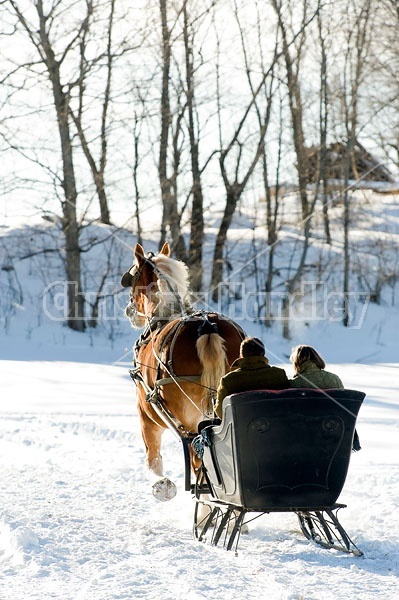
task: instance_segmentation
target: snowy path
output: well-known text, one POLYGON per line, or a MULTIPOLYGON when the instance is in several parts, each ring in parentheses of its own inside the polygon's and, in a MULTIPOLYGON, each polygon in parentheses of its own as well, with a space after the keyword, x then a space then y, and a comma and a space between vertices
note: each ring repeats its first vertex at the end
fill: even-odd
POLYGON ((142 598, 203 600, 207 599, 335 600, 392 599, 396 597, 399 584, 399 453, 398 365, 340 365, 339 370, 347 386, 365 390, 368 395, 357 422, 363 450, 353 456, 347 481, 340 500, 349 506, 340 513, 341 521, 366 556, 358 558, 314 546, 299 533, 295 516, 270 514, 250 524, 250 534, 241 538, 238 556, 194 542, 191 536, 193 503, 189 493, 183 491, 182 459, 178 442, 167 431, 163 452, 168 474, 179 486, 178 496, 170 503, 159 503, 151 496, 151 479, 144 466, 144 456, 134 398, 134 389, 125 368, 91 364, 0 361, 0 457, 1 469, 0 506, 0 600, 101 600, 142 598))

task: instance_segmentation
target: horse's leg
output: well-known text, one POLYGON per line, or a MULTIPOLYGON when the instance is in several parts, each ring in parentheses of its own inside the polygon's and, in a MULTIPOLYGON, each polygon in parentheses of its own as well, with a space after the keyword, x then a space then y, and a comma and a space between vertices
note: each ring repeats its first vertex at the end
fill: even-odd
POLYGON ((148 415, 145 410, 141 407, 139 402, 138 407, 141 423, 142 435, 146 450, 146 459, 147 465, 150 471, 161 478, 154 483, 152 487, 153 496, 160 501, 168 501, 175 497, 177 490, 176 485, 169 479, 163 476, 163 464, 162 457, 160 453, 162 435, 164 428, 156 424, 148 415))
POLYGON ((160 452, 161 448, 161 440, 164 429, 155 423, 142 408, 139 401, 138 406, 139 417, 140 415, 142 437, 146 448, 146 462, 149 469, 157 476, 163 476, 163 464, 162 457, 160 452))

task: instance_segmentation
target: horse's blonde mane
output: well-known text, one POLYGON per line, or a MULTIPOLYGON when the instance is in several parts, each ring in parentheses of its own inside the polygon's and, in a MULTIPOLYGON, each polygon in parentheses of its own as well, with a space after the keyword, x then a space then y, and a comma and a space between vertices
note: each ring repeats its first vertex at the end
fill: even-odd
POLYGON ((190 294, 189 283, 189 276, 188 267, 183 262, 171 258, 165 255, 161 254, 152 258, 152 260, 161 274, 163 279, 164 279, 171 285, 172 289, 176 291, 183 300, 190 294))

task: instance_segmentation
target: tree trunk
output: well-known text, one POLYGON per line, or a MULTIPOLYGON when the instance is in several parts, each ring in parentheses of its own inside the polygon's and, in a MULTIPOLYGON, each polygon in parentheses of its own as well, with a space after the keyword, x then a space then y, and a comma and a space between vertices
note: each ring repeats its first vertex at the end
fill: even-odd
MULTIPOLYGON (((305 146, 303 124, 303 109, 300 85, 298 74, 301 57, 301 44, 297 50, 296 65, 294 68, 294 58, 291 56, 290 47, 287 37, 286 25, 283 16, 281 3, 276 0, 272 0, 273 6, 278 18, 278 24, 282 38, 282 50, 285 63, 287 78, 287 86, 291 118, 293 142, 297 161, 296 165, 302 214, 302 219, 306 219, 309 214, 309 204, 307 195, 308 167, 307 156, 305 146)), ((304 19, 301 26, 300 35, 303 43, 304 39, 305 25, 304 19)))
POLYGON ((349 300, 350 257, 349 244, 350 210, 349 178, 351 167, 354 163, 354 150, 357 136, 358 122, 359 89, 362 79, 362 73, 365 66, 365 55, 367 51, 369 41, 368 37, 372 27, 372 20, 370 16, 371 6, 371 0, 366 0, 360 8, 359 13, 355 15, 356 19, 354 30, 351 30, 347 41, 346 66, 345 74, 349 74, 344 80, 349 83, 344 89, 345 124, 347 136, 347 142, 345 156, 344 221, 344 258, 343 281, 343 324, 346 328, 350 325, 349 300), (354 61, 350 59, 354 52, 354 61))
POLYGON ((266 220, 267 232, 268 254, 268 263, 266 280, 265 285, 266 300, 265 305, 265 327, 271 327, 272 312, 271 301, 271 295, 273 282, 274 260, 274 254, 277 241, 277 218, 279 203, 279 169, 281 153, 281 137, 280 135, 279 143, 278 164, 275 189, 274 206, 273 206, 268 174, 266 155, 264 151, 263 156, 262 164, 263 168, 263 179, 266 198, 266 220))
POLYGON ((161 124, 159 158, 159 166, 158 164, 163 210, 161 236, 161 244, 165 240, 166 234, 166 228, 169 227, 172 238, 172 246, 177 258, 185 261, 187 260, 184 239, 181 233, 180 224, 180 219, 177 207, 177 199, 173 189, 173 180, 176 174, 172 177, 168 177, 168 158, 169 138, 171 119, 169 88, 171 49, 170 31, 168 27, 167 12, 168 0, 160 0, 159 4, 160 8, 162 29, 162 77, 161 100, 161 124))
POLYGON ((352 149, 352 144, 353 140, 349 138, 346 150, 345 159, 344 199, 344 215, 343 219, 344 239, 344 257, 343 280, 343 324, 346 328, 349 324, 349 284, 350 264, 349 241, 350 211, 349 203, 350 201, 350 197, 348 187, 352 149))
POLYGON ((218 232, 214 250, 212 271, 211 280, 212 298, 215 303, 218 299, 219 293, 219 283, 221 283, 223 278, 223 253, 228 231, 240 197, 243 190, 242 186, 237 184, 231 186, 227 189, 226 202, 223 217, 218 232))
POLYGON ((140 193, 138 179, 139 164, 140 160, 139 155, 139 141, 140 135, 139 120, 137 115, 135 115, 133 134, 134 153, 133 170, 133 180, 135 200, 135 217, 137 229, 137 242, 141 245, 143 245, 142 230, 140 214, 140 193))
POLYGON ((79 230, 76 212, 77 194, 73 161, 72 143, 69 126, 69 115, 68 98, 63 91, 60 74, 60 65, 57 61, 46 30, 46 18, 43 12, 43 1, 38 0, 37 7, 40 23, 40 39, 45 58, 45 62, 51 82, 61 144, 63 175, 63 186, 65 199, 62 203, 63 214, 62 225, 66 243, 66 266, 68 306, 68 327, 81 332, 85 329, 84 313, 84 300, 82 292, 81 280, 79 236, 79 230))
POLYGON ((112 36, 115 2, 115 0, 110 0, 110 12, 108 20, 106 58, 107 56, 107 74, 105 84, 104 97, 102 105, 100 141, 100 157, 97 165, 90 147, 85 131, 83 123, 84 107, 84 97, 87 85, 86 79, 87 69, 86 48, 87 50, 87 36, 92 8, 90 4, 88 6, 88 12, 82 26, 82 40, 80 44, 80 51, 81 59, 80 64, 79 89, 79 108, 77 113, 72 112, 71 106, 68 107, 75 124, 81 144, 83 152, 87 160, 93 179, 99 203, 101 222, 105 224, 111 224, 110 215, 105 187, 105 171, 107 160, 107 117, 110 100, 113 61, 112 46, 112 36))
POLYGON ((282 50, 285 63, 287 78, 287 86, 291 119, 293 141, 297 163, 296 165, 302 216, 302 223, 304 239, 301 253, 295 273, 286 283, 286 289, 287 295, 283 302, 283 335, 284 339, 290 339, 290 316, 289 311, 291 303, 291 299, 302 276, 309 245, 311 226, 311 216, 314 208, 316 195, 310 204, 307 195, 308 167, 308 160, 305 145, 303 123, 303 109, 299 73, 302 56, 302 49, 305 38, 305 31, 308 24, 317 14, 317 9, 309 19, 306 14, 306 1, 303 5, 303 17, 299 32, 294 38, 298 38, 296 55, 292 56, 290 49, 292 44, 288 41, 282 3, 272 0, 273 7, 277 15, 278 25, 282 39, 282 50))
POLYGON ((320 138, 319 169, 319 174, 317 186, 322 185, 322 194, 321 196, 324 228, 327 244, 331 245, 331 238, 329 221, 327 175, 326 163, 327 153, 327 136, 329 111, 327 59, 327 55, 324 36, 322 28, 321 11, 318 15, 318 25, 321 54, 320 79, 320 93, 319 116, 320 138))
POLYGON ((204 236, 203 197, 201 178, 201 174, 199 164, 199 150, 198 141, 195 131, 194 108, 194 83, 193 50, 189 38, 187 11, 186 2, 183 7, 184 19, 184 39, 185 53, 186 75, 188 122, 192 176, 192 191, 191 233, 190 239, 188 263, 190 270, 190 280, 192 291, 200 291, 202 286, 202 248, 204 236))
POLYGON ((100 170, 95 178, 95 184, 96 186, 100 209, 100 219, 103 224, 111 224, 107 197, 105 189, 104 178, 104 172, 100 170))
POLYGON ((101 166, 97 168, 94 158, 91 153, 83 128, 80 118, 78 118, 71 109, 70 111, 80 139, 82 148, 90 168, 98 197, 100 210, 100 219, 103 224, 111 224, 107 197, 105 189, 104 175, 106 160, 105 152, 106 144, 105 138, 102 142, 103 150, 104 154, 101 158, 100 162, 101 166))
MULTIPOLYGON (((283 300, 283 337, 288 340, 291 339, 290 330, 290 309, 292 296, 296 292, 297 286, 301 279, 303 272, 309 247, 311 227, 310 217, 306 219, 304 226, 304 238, 301 255, 294 276, 289 279, 286 284, 286 296, 283 300)), ((315 202, 314 198, 310 211, 310 215, 313 210, 315 202)))

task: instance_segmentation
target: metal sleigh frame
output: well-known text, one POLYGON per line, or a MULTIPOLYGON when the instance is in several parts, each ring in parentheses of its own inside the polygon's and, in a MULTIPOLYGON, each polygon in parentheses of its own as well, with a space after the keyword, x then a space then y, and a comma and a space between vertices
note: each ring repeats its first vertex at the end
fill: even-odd
MULTIPOLYGON (((288 389, 280 391, 263 390, 235 394, 224 399, 222 422, 215 420, 216 425, 209 425, 209 421, 199 425, 199 435, 206 433, 201 466, 193 484, 190 457, 190 446, 195 435, 188 434, 181 425, 169 412, 158 394, 148 394, 148 401, 182 445, 185 467, 185 489, 193 494, 195 502, 193 525, 193 535, 198 541, 236 551, 244 525, 265 514, 279 512, 284 513, 291 512, 297 515, 300 528, 306 538, 327 549, 335 549, 358 556, 364 555, 351 539, 338 519, 337 512, 347 505, 336 503, 345 482, 349 465, 357 415, 365 396, 363 392, 347 390, 288 389)), ((131 372, 132 380, 139 376, 137 372, 131 372)))
MULTIPOLYGON (((321 507, 317 509, 291 508, 286 509, 276 508, 269 508, 262 512, 254 512, 249 509, 226 504, 214 500, 208 501, 201 500, 200 495, 196 497, 194 516, 193 535, 200 542, 207 542, 214 546, 221 545, 227 550, 237 550, 242 528, 246 524, 266 514, 274 512, 292 512, 297 515, 302 533, 310 540, 327 549, 334 549, 362 557, 363 553, 353 542, 338 519, 337 512, 347 505, 335 503, 332 507, 321 507), (207 515, 203 517, 200 509, 204 505, 210 507, 207 515), (248 514, 255 515, 247 519, 248 514)), ((202 488, 199 494, 204 493, 206 488, 202 488)))

